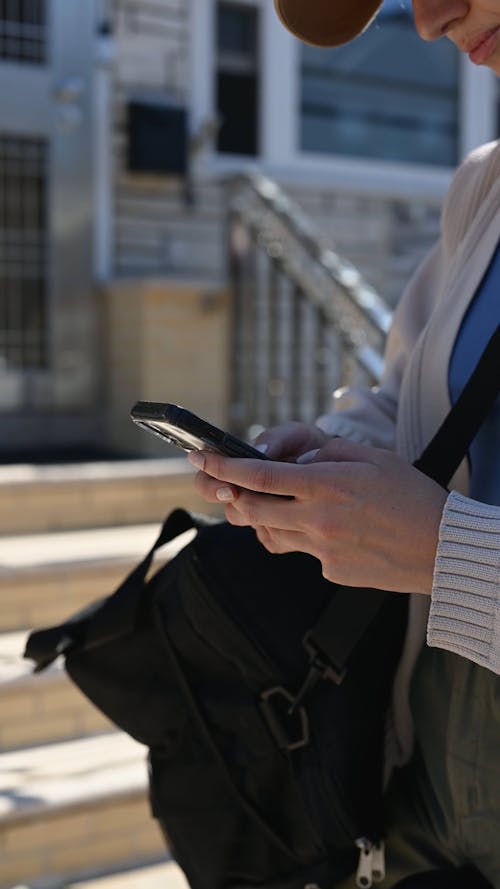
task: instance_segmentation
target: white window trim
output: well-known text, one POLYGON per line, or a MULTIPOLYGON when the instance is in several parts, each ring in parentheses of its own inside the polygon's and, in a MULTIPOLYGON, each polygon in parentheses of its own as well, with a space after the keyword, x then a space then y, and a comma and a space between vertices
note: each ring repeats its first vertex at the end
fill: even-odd
MULTIPOLYGON (((328 156, 302 151, 298 148, 299 115, 299 42, 289 35, 277 18, 271 0, 235 0, 240 3, 257 6, 261 11, 261 47, 260 120, 261 154, 255 159, 217 155, 212 141, 195 161, 195 174, 201 177, 214 177, 255 168, 285 183, 319 185, 326 183, 340 191, 358 192, 400 197, 421 197, 439 203, 448 187, 453 172, 452 168, 434 168, 422 165, 328 156)), ((459 153, 461 158, 478 144, 495 138, 497 85, 495 76, 489 70, 473 66, 465 57, 461 60, 460 85, 460 118, 459 153)), ((215 101, 214 88, 214 41, 215 0, 191 0, 192 24, 191 104, 193 132, 197 133, 206 121, 214 118, 215 101)))
POLYGON ((498 86, 497 76, 490 69, 473 65, 466 57, 461 56, 461 119, 462 125, 460 137, 460 151, 461 157, 466 156, 471 150, 479 145, 490 141, 496 138, 498 86))
MULTIPOLYGON (((94 216, 93 270, 95 281, 104 282, 109 281, 113 274, 113 228, 114 224, 113 191, 114 160, 113 151, 113 104, 112 67, 116 50, 114 38, 111 34, 105 36, 97 35, 95 39, 95 49, 93 79, 93 117, 94 125, 93 194, 94 216)), ((96 28, 99 23, 96 15, 96 28)))

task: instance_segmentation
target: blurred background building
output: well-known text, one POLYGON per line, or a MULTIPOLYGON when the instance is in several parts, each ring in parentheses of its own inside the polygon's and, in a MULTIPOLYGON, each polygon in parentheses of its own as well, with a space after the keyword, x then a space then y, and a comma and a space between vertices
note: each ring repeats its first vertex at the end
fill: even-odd
POLYGON ((115 588, 157 537, 159 521, 176 506, 206 511, 192 484, 192 466, 129 421, 130 406, 138 399, 180 402, 215 422, 247 435, 253 422, 266 424, 292 417, 312 420, 327 404, 333 387, 358 373, 376 381, 392 309, 412 271, 438 233, 440 208, 455 165, 471 148, 498 135, 498 97, 493 75, 460 59, 447 41, 424 45, 414 34, 409 1, 387 0, 378 19, 355 44, 329 52, 300 45, 278 23, 271 0, 0 0, 0 464, 0 772, 0 889, 46 889, 186 889, 149 811, 145 749, 110 724, 69 682, 60 663, 38 677, 21 655, 29 629, 54 624, 115 588))
POLYGON ((492 74, 461 60, 447 41, 426 45, 415 35, 408 3, 388 0, 376 23, 355 44, 329 52, 301 45, 281 27, 268 0, 1 0, 0 19, 0 456, 4 461, 45 454, 138 453, 146 448, 144 435, 128 428, 128 407, 138 398, 181 401, 222 423, 227 417, 229 364, 227 212, 236 174, 257 169, 285 188, 307 212, 326 242, 351 260, 392 306, 407 278, 437 232, 440 205, 454 165, 474 146, 497 135, 498 95, 492 74))

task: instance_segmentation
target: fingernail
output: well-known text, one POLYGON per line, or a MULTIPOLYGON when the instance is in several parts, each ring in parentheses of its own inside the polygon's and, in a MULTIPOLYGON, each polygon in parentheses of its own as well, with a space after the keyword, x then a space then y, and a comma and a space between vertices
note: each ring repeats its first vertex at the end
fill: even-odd
POLYGON ((200 470, 203 470, 205 465, 205 458, 203 454, 199 452, 195 451, 188 452, 188 459, 190 463, 200 470))
POLYGON ((263 443, 255 445, 256 450, 264 454, 268 452, 269 445, 265 443, 263 443))
POLYGON ((223 502, 229 502, 234 500, 235 496, 233 491, 229 486, 224 486, 217 489, 216 494, 217 499, 223 502))
POLYGON ((296 458, 296 463, 301 464, 312 462, 318 453, 320 449, 316 449, 305 453, 296 458))

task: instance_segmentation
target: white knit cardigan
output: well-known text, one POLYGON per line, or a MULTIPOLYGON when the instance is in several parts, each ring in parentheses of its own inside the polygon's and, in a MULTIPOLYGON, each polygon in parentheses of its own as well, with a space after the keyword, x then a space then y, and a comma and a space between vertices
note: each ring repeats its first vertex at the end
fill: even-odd
MULTIPOLYGON (((500 239, 500 143, 490 143, 473 152, 456 172, 443 210, 440 241, 414 275, 400 301, 388 339, 383 380, 378 390, 354 389, 335 392, 332 412, 318 419, 318 424, 328 433, 394 450, 411 462, 423 451, 449 410, 448 369, 451 353, 462 319, 482 279, 500 239)), ((431 598, 417 595, 411 597, 409 629, 394 689, 395 717, 398 745, 397 761, 407 760, 412 748, 412 725, 408 702, 408 688, 415 662, 427 634, 427 644, 454 652, 500 675, 500 507, 479 503, 468 497, 469 481, 466 460, 453 478, 441 522, 431 598)))

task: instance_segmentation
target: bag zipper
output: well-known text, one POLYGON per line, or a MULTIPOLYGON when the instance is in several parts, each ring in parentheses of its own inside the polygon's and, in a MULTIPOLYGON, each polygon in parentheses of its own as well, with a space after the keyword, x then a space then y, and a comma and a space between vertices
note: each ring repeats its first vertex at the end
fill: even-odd
POLYGON ((356 885, 361 889, 370 889, 374 883, 382 882, 385 877, 385 848, 383 840, 373 840, 366 837, 361 837, 356 840, 356 845, 360 851, 357 871, 356 876, 356 885))

